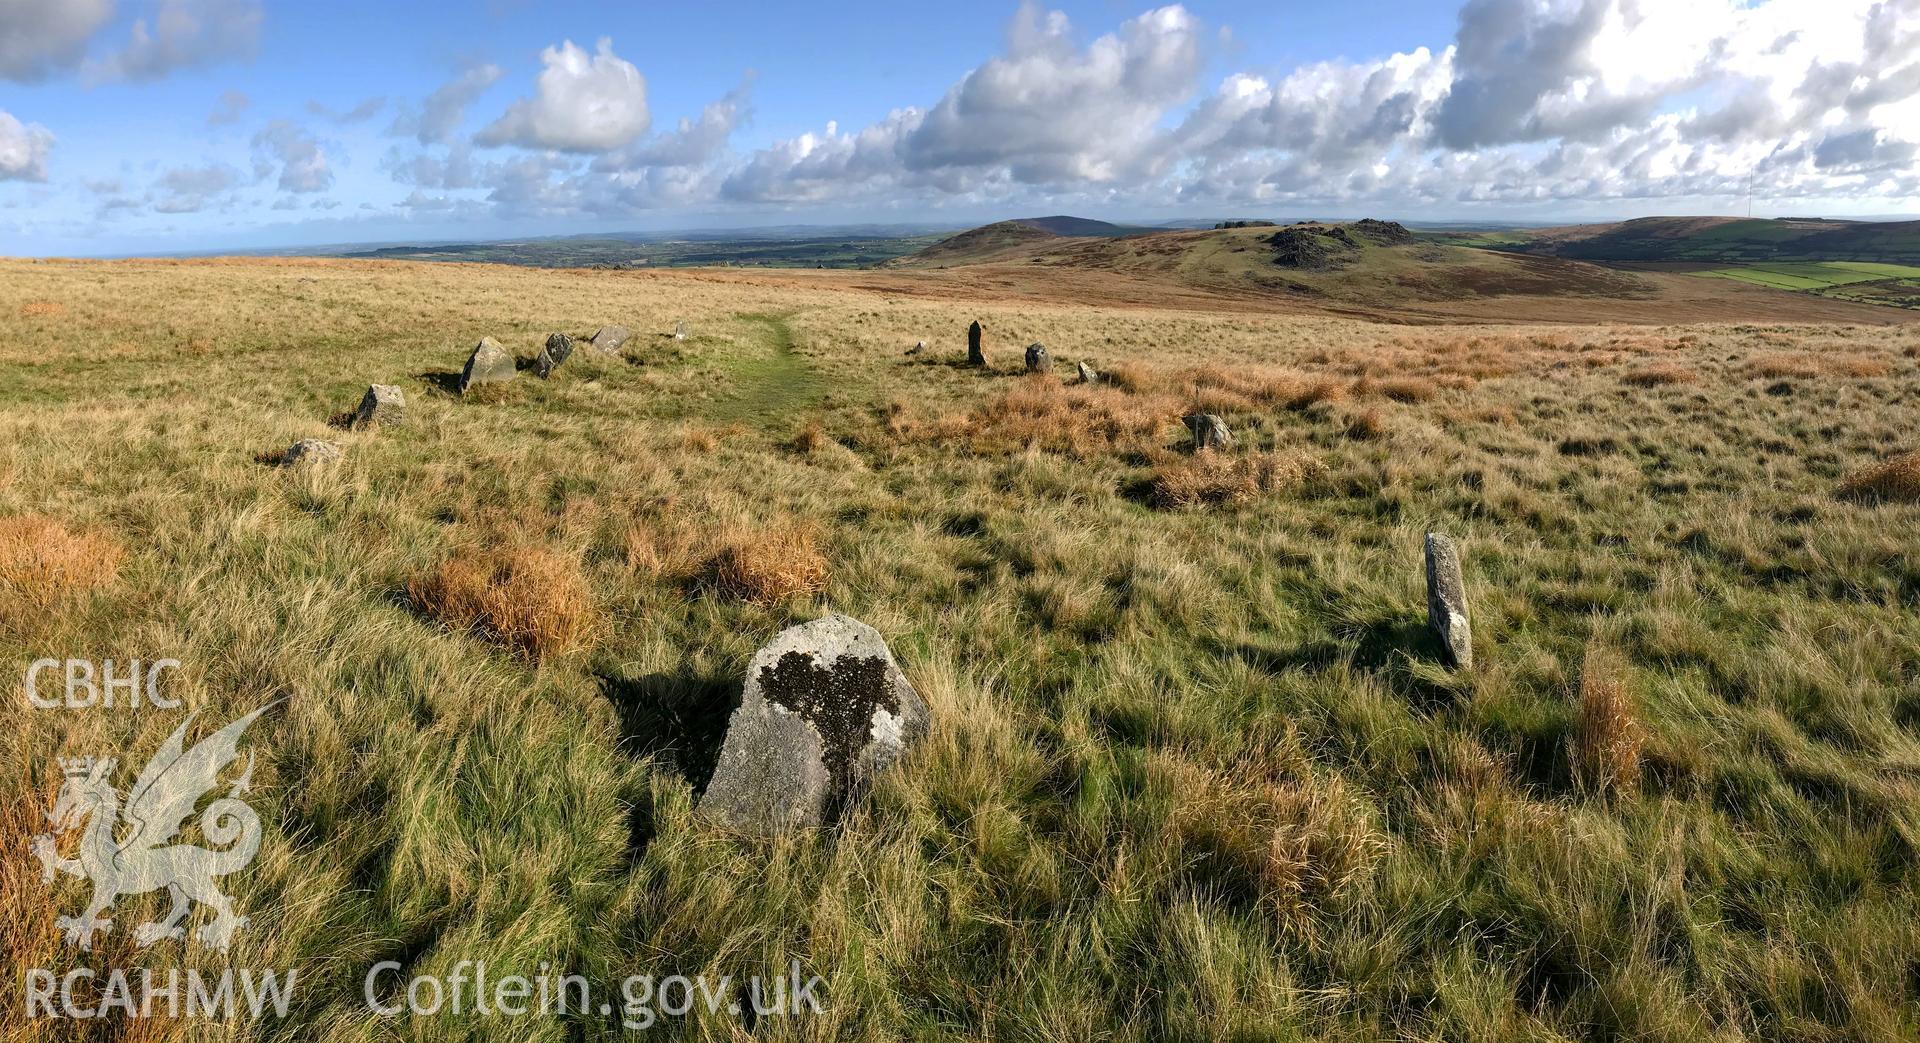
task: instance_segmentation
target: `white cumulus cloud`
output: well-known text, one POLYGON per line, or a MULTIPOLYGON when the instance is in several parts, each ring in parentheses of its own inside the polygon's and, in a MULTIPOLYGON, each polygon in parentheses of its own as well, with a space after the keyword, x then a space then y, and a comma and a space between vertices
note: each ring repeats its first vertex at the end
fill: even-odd
POLYGON ((24 123, 8 112, 0 109, 0 180, 46 181, 46 158, 55 140, 52 133, 38 124, 24 123))
POLYGON ((279 168, 278 186, 281 190, 294 193, 309 193, 323 191, 331 186, 334 179, 325 150, 317 139, 304 129, 289 121, 277 120, 270 123, 254 136, 253 145, 267 171, 277 164, 279 168))
POLYGON ((509 145, 581 153, 599 153, 627 146, 647 132, 650 122, 645 79, 635 66, 614 54, 611 39, 601 38, 593 55, 569 41, 542 51, 543 70, 538 77, 534 96, 518 100, 497 120, 475 138, 482 145, 509 145))

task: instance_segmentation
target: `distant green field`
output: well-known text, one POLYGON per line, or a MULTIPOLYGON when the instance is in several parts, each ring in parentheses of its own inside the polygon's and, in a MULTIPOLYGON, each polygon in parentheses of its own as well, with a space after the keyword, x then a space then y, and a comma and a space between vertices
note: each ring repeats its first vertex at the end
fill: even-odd
POLYGON ((1784 262, 1747 265, 1696 272, 1700 276, 1726 279, 1786 290, 1808 292, 1830 297, 1912 307, 1915 300, 1920 300, 1920 267, 1873 262, 1832 261, 1828 262, 1784 262))
POLYGON ((1855 283, 1904 278, 1920 278, 1920 267, 1866 262, 1789 262, 1739 266, 1695 273, 1703 276, 1731 279, 1779 288, 1801 290, 1818 290, 1855 283))

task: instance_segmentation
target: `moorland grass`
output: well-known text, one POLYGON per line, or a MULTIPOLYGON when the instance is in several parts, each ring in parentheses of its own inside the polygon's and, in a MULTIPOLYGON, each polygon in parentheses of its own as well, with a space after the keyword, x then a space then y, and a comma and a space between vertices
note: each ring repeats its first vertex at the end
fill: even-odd
MULTIPOLYGON (((249 734, 266 841, 256 865, 226 881, 251 917, 231 960, 303 971, 292 1022, 28 1022, 0 1007, 0 1034, 10 1039, 617 1039, 617 1016, 379 1021, 363 1009, 360 978, 376 959, 444 976, 462 959, 532 974, 545 964, 609 983, 627 974, 773 974, 795 960, 828 980, 824 1016, 758 1021, 753 1038, 1897 1040, 1920 1034, 1920 900, 1915 878, 1920 750, 1918 507, 1843 484, 1911 442, 1920 422, 1912 330, 1818 326, 1406 328, 1328 319, 907 297, 824 280, 802 288, 677 275, 297 261, 2 263, 0 275, 0 518, 38 517, 125 550, 109 582, 0 631, 7 658, 173 656, 184 663, 175 691, 211 725, 284 698, 249 734), (933 735, 833 832, 762 842, 720 831, 692 813, 747 658, 779 628, 831 608, 877 626, 934 712, 933 735), (508 547, 569 563, 565 599, 592 618, 566 655, 522 655, 509 625, 408 594, 461 555, 508 547), (459 399, 447 382, 482 333, 530 356, 548 333, 618 321, 637 331, 629 360, 577 359, 491 403, 459 399), (1264 458, 1312 461, 1311 481, 1208 484, 1170 510, 1154 481, 1191 463, 1176 416, 1204 398, 1236 431, 1229 474, 1264 458), (1435 527, 1461 540, 1479 650, 1473 672, 1447 670, 1425 629, 1420 536, 1435 527), (767 575, 806 574, 770 596, 702 577, 726 540, 810 531, 817 560, 775 540, 767 575), (781 411, 734 412, 776 337, 766 315, 785 323, 792 357, 821 387, 781 411), (325 426, 375 381, 406 389, 410 423, 370 433, 325 426), (1015 348, 1035 340, 1112 376, 1093 388, 1016 376, 1015 348), (254 460, 301 437, 332 437, 347 451, 339 466, 296 475, 254 460), (1875 362, 1765 375, 1751 360, 1779 353, 1875 362), (987 320, 994 369, 956 365, 972 317, 987 320), (1654 366, 1683 366, 1696 381, 1628 383, 1654 366)), ((143 764, 180 716, 147 711, 18 711, 0 740, 9 836, 35 832, 60 780, 54 757, 97 753, 143 764)), ((85 901, 78 880, 46 887, 19 848, 5 860, 0 945, 10 967, 224 965, 199 945, 130 951, 126 932, 163 900, 125 898, 106 951, 62 952, 50 920, 85 901)), ((749 1030, 738 1018, 701 1012, 655 1033, 717 1039, 749 1030)), ((482 607, 512 567, 468 572, 482 607)))

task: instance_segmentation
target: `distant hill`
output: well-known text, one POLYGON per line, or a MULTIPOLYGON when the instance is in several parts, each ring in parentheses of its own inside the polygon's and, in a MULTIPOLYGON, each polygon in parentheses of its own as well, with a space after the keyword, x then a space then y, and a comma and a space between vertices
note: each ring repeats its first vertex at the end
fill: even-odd
POLYGON ((1070 237, 1116 237, 1148 233, 1161 230, 1140 226, 1124 226, 1102 221, 1068 216, 1052 216, 1048 217, 1015 219, 1012 223, 1049 232, 1055 235, 1070 237))
POLYGON ((1003 255, 1016 253, 1032 244, 1059 239, 1092 238, 1115 238, 1152 233, 1165 230, 1134 226, 1124 226, 1096 220, 1066 216, 1006 220, 968 230, 949 237, 896 262, 895 266, 936 267, 980 263, 1003 255))
POLYGON ((1436 241, 1523 253, 1608 262, 1730 264, 1787 261, 1849 261, 1920 265, 1920 221, 1875 222, 1804 218, 1748 219, 1717 217, 1656 217, 1606 224, 1477 233, 1438 233, 1428 236, 1436 241))
POLYGON ((1629 299, 1651 292, 1648 280, 1636 274, 1567 260, 1514 256, 1425 242, 1397 223, 1362 219, 1355 222, 1162 231, 1122 236, 1062 237, 1014 220, 964 232, 892 264, 904 268, 940 268, 985 265, 1040 267, 1110 273, 1195 289, 1278 295, 1339 305, 1391 307, 1411 301, 1441 301, 1503 296, 1603 296, 1629 299))

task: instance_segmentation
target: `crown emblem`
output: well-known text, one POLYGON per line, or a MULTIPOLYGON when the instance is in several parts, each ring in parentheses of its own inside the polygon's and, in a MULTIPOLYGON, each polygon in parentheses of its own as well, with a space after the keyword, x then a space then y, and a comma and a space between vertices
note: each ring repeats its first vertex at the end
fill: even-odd
POLYGON ((90 775, 98 763, 98 759, 90 756, 70 758, 58 758, 58 764, 65 775, 69 777, 81 777, 90 775))

